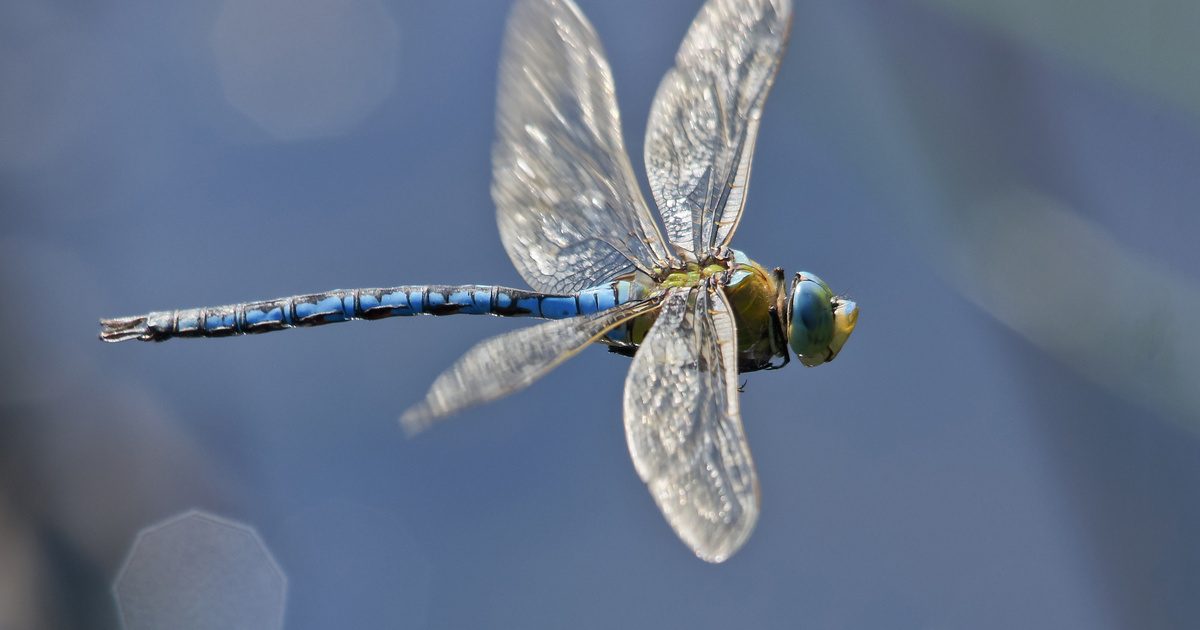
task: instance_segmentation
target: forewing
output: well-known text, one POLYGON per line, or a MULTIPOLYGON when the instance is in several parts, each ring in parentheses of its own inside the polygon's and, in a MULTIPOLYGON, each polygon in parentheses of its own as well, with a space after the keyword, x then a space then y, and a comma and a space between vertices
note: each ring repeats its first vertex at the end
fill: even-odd
POLYGON ((510 16, 500 67, 496 143, 493 150, 493 195, 502 242, 517 269, 531 286, 543 292, 568 293, 599 284, 636 267, 649 271, 665 262, 667 249, 637 184, 625 149, 610 69, 593 27, 571 0, 518 0, 510 16))
POLYGON ((645 159, 650 185, 671 242, 700 256, 728 243, 741 216, 761 111, 784 50, 790 25, 791 0, 709 0, 692 24, 676 57, 676 63, 660 84, 650 113, 645 146, 645 159))
POLYGON ((726 560, 746 541, 754 526, 760 509, 757 477, 740 418, 737 395, 736 328, 722 291, 710 282, 700 288, 671 290, 657 319, 636 354, 625 384, 624 417, 628 444, 636 470, 676 534, 701 558, 712 563, 726 560))
POLYGON ((404 413, 400 421, 408 432, 415 433, 429 426, 434 420, 474 405, 496 399, 524 388, 585 347, 628 319, 647 313, 658 307, 661 300, 655 298, 645 301, 628 303, 599 313, 547 322, 490 338, 473 347, 434 381, 423 401, 404 413))

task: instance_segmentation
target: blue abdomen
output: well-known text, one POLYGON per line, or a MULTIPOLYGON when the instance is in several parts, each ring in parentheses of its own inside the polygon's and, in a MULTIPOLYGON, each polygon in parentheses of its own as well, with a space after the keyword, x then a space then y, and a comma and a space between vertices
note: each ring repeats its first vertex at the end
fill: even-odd
POLYGON ((342 290, 221 306, 154 312, 139 316, 102 320, 101 338, 107 341, 139 340, 160 341, 176 337, 218 337, 260 333, 355 320, 367 320, 416 315, 488 314, 497 316, 560 319, 604 311, 627 301, 636 293, 631 282, 619 281, 567 295, 556 295, 489 285, 419 285, 384 288, 342 290))

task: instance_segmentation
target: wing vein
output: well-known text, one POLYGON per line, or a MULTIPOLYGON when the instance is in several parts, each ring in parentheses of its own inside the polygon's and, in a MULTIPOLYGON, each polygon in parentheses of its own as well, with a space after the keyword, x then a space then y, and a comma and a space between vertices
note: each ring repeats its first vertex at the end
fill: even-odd
POLYGON ((722 562, 739 549, 754 527, 760 507, 757 478, 741 422, 737 396, 736 327, 726 298, 715 280, 709 279, 699 287, 669 290, 656 321, 635 356, 626 381, 624 412, 627 442, 636 469, 669 524, 698 557, 711 562, 722 562))

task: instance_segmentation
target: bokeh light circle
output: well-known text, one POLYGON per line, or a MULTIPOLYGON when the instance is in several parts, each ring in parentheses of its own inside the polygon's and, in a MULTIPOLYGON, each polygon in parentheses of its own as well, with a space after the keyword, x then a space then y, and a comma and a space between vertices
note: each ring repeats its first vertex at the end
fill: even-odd
POLYGON ((178 630, 238 629, 259 630, 282 628, 287 586, 286 577, 255 530, 248 526, 199 511, 193 510, 144 529, 139 533, 122 568, 114 581, 113 588, 122 625, 127 630, 172 628, 178 630))

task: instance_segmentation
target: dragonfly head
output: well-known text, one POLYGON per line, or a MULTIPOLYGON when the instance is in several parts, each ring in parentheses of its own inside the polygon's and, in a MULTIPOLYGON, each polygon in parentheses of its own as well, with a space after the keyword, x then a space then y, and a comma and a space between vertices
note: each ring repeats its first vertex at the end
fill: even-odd
POLYGON ((818 276, 805 272, 798 272, 793 281, 787 306, 786 320, 789 344, 803 365, 811 367, 831 361, 836 357, 852 332, 856 324, 858 311, 855 303, 835 295, 818 276))

